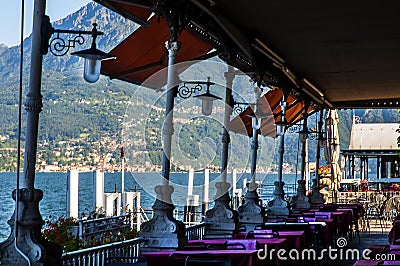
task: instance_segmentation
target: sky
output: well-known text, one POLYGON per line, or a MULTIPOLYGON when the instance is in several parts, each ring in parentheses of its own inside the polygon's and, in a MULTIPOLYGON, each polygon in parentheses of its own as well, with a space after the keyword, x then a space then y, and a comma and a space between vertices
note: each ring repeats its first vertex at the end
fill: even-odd
MULTIPOLYGON (((11 46, 19 45, 20 41, 22 0, 0 0, 0 42, 10 47, 11 46)), ((50 18, 51 22, 56 21, 77 10, 91 1, 87 0, 46 0, 46 13, 50 18)), ((25 11, 24 36, 27 37, 32 31, 32 23, 33 5, 35 0, 25 0, 25 11)))

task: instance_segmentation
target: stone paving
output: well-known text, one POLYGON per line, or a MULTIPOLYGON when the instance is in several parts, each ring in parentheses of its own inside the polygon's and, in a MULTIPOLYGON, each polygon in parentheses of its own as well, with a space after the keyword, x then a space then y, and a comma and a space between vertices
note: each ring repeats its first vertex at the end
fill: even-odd
MULTIPOLYGON (((347 249, 358 249, 360 256, 362 256, 362 252, 366 249, 373 244, 388 244, 388 233, 390 229, 390 224, 385 228, 383 234, 381 228, 375 227, 371 228, 370 232, 360 232, 360 239, 356 238, 351 241, 349 240, 346 245, 347 249)), ((334 266, 338 265, 343 266, 352 266, 358 259, 351 259, 351 255, 347 259, 345 253, 343 253, 343 259, 338 258, 334 260, 327 258, 323 260, 319 260, 310 262, 304 262, 303 265, 306 266, 334 266)), ((340 256, 338 251, 337 253, 339 257, 340 256)), ((329 257, 328 255, 323 257, 329 257)), ((335 246, 331 248, 336 248, 335 246)), ((296 263, 292 265, 297 265, 296 263)), ((335 252, 332 253, 335 254, 335 252)), ((400 266, 400 260, 399 263, 400 266)))

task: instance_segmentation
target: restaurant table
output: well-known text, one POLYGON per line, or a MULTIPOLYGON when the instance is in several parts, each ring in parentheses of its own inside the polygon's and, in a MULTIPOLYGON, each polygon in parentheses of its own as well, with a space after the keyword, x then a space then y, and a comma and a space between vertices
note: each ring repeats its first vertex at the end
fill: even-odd
MULTIPOLYGON (((382 263, 384 261, 372 260, 361 260, 357 261, 354 265, 353 263, 353 266, 372 266, 379 265, 378 263, 382 263)), ((383 264, 379 264, 381 265, 383 264)), ((397 263, 396 265, 398 265, 397 263)))
POLYGON ((257 250, 190 250, 188 251, 163 251, 149 252, 145 252, 140 255, 144 256, 147 260, 149 266, 168 266, 169 258, 171 254, 185 256, 204 254, 212 256, 217 256, 221 255, 230 257, 233 266, 260 266, 264 265, 264 261, 258 258, 257 250))
MULTIPOLYGON (((279 239, 287 239, 287 248, 290 249, 294 248, 292 249, 302 250, 306 248, 307 246, 307 242, 305 232, 300 230, 294 231, 289 231, 279 230, 278 232, 277 230, 278 238, 279 239)), ((259 241, 260 245, 263 239, 275 239, 273 238, 264 238, 261 232, 256 232, 259 230, 255 230, 253 231, 257 234, 250 238, 246 238, 248 239, 252 239, 261 240, 259 241)), ((249 232, 241 232, 234 235, 234 239, 244 239, 248 236, 249 232)), ((269 235, 271 234, 266 232, 265 236, 271 236, 269 235)), ((264 230, 260 230, 258 231, 262 231, 264 230)))
POLYGON ((322 239, 323 245, 327 246, 331 244, 332 244, 334 237, 335 236, 337 232, 335 220, 333 219, 317 219, 317 221, 322 222, 323 222, 327 225, 321 230, 319 237, 322 239))
POLYGON ((305 232, 303 231, 278 231, 279 238, 283 238, 287 239, 289 249, 293 248, 299 250, 299 251, 304 249, 307 248, 307 244, 305 232))
POLYGON ((194 245, 198 245, 202 243, 206 245, 211 245, 215 244, 220 245, 226 243, 232 244, 237 243, 241 243, 245 246, 247 250, 257 250, 264 247, 266 244, 270 250, 272 248, 276 250, 283 249, 287 249, 288 247, 288 242, 286 239, 282 238, 258 238, 256 239, 221 239, 199 240, 189 240, 188 244, 190 244, 187 246, 194 245))
MULTIPOLYGON (((397 258, 400 254, 400 245, 396 244, 391 244, 389 247, 389 251, 391 254, 395 254, 397 258)), ((400 265, 400 260, 399 263, 400 265)))
POLYGON ((338 234, 341 236, 347 232, 346 228, 347 224, 346 219, 346 212, 342 211, 335 211, 331 213, 336 222, 336 226, 338 231, 338 234))
POLYGON ((372 244, 368 246, 368 249, 372 251, 371 252, 368 256, 370 257, 368 258, 376 258, 378 255, 383 254, 387 254, 389 252, 390 246, 391 245, 385 244, 372 244))
POLYGON ((400 265, 400 261, 398 260, 394 260, 390 261, 383 261, 383 264, 380 265, 395 265, 399 266, 400 265))

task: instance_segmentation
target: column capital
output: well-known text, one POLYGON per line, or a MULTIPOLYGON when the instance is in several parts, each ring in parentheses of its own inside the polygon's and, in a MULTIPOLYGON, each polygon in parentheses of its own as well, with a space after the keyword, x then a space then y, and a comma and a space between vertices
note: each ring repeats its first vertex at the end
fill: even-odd
POLYGON ((174 41, 166 41, 165 44, 166 49, 171 53, 174 54, 179 50, 180 46, 180 42, 174 41))

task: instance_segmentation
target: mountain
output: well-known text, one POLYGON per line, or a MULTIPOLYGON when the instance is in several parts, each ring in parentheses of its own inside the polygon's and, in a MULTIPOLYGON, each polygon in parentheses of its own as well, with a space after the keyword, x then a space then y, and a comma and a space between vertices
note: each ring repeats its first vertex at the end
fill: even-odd
MULTIPOLYGON (((119 155, 119 148, 122 141, 122 127, 128 104, 135 106, 135 117, 144 117, 149 108, 147 90, 134 95, 142 95, 141 101, 132 97, 136 91, 137 86, 116 80, 109 80, 103 76, 96 84, 84 83, 82 76, 82 59, 69 55, 72 49, 66 56, 57 57, 49 53, 43 57, 42 92, 44 106, 40 118, 38 153, 38 165, 52 164, 60 167, 89 165, 94 167, 117 164, 119 155)), ((11 47, 0 45, 0 121, 0 171, 15 171, 17 124, 19 81, 19 46, 11 47)), ((138 26, 115 13, 95 3, 90 3, 74 13, 53 23, 53 28, 91 30, 93 22, 97 22, 99 30, 106 34, 97 38, 97 48, 107 52, 131 34, 138 26)), ((172 159, 176 161, 185 161, 180 156, 186 156, 195 160, 209 150, 217 150, 212 164, 219 166, 220 162, 221 129, 219 124, 209 123, 205 126, 200 126, 197 122, 179 132, 181 139, 182 155, 172 159), (210 143, 204 140, 204 134, 214 135, 214 142, 210 143), (198 142, 205 146, 200 147, 198 142)), ((146 164, 149 155, 156 165, 161 161, 161 148, 160 139, 150 137, 151 145, 139 143, 133 147, 135 164, 146 164)), ((399 122, 398 110, 357 110, 356 115, 364 122, 399 122)), ((285 160, 292 170, 299 166, 299 147, 298 134, 288 133, 286 137, 285 160)), ((339 125, 342 148, 348 146, 352 115, 351 110, 340 110, 339 114, 340 120, 339 125)), ((31 43, 31 35, 24 40, 23 81, 23 100, 26 94, 28 86, 31 43)), ((163 114, 163 99, 161 99, 160 106, 148 122, 147 133, 151 136, 160 136, 161 126, 158 122, 163 114)), ((237 163, 241 165, 244 157, 249 158, 250 146, 247 137, 234 148, 233 165, 237 163)), ((211 69, 203 68, 201 76, 216 77, 223 69, 211 69)), ((310 141, 310 160, 315 159, 316 141, 310 141)), ((76 47, 74 51, 87 48, 92 41, 88 37, 85 45, 76 47)), ((266 153, 261 153, 259 162, 270 161, 266 153)), ((309 123, 310 127, 316 127, 316 117, 311 117, 309 123)), ((274 149, 271 143, 260 147, 261 150, 274 149)), ((249 96, 252 92, 252 88, 242 93, 249 96)), ((23 124, 22 139, 24 138, 25 124, 23 124)), ((194 106, 187 106, 188 110, 195 110, 194 106)), ((140 135, 140 131, 135 131, 134 135, 140 135)))

